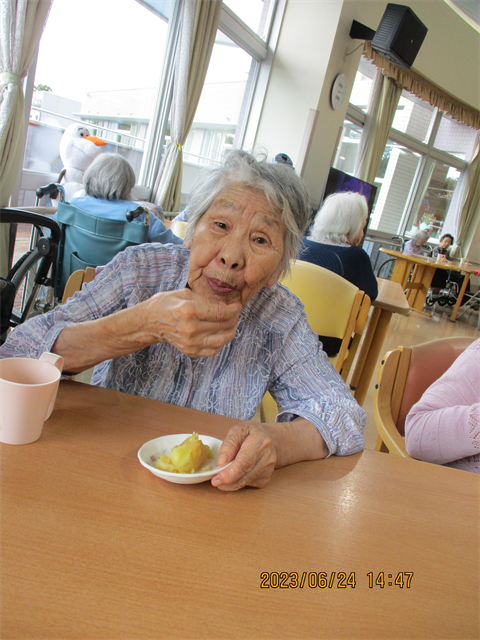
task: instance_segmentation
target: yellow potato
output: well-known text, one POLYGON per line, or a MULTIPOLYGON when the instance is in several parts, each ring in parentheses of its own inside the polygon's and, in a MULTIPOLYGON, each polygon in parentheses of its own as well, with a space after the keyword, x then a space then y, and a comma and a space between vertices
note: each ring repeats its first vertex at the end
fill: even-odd
MULTIPOLYGON (((164 454, 161 455, 156 464, 157 468, 165 471, 177 473, 195 473, 199 471, 208 459, 213 458, 213 454, 208 446, 199 439, 198 434, 195 432, 179 445, 173 447, 169 458, 164 454)), ((204 470, 210 470, 206 466, 204 470)))

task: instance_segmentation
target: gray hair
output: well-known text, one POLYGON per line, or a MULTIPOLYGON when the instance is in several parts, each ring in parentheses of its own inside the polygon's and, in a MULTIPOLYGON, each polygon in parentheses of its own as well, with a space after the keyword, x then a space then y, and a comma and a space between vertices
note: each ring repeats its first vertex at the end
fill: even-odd
POLYGON ((424 244, 428 239, 429 238, 429 234, 427 231, 423 230, 418 230, 418 231, 414 233, 411 237, 411 242, 417 246, 420 246, 424 244))
POLYGON ((135 174, 133 168, 127 160, 118 154, 110 153, 103 153, 98 156, 86 171, 84 175, 84 188, 87 195, 96 198, 111 200, 131 200, 131 192, 135 184, 135 174))
POLYGON ((314 223, 311 232, 311 236, 315 241, 320 242, 326 240, 331 242, 348 243, 348 241, 356 237, 365 224, 368 216, 368 207, 366 197, 360 194, 353 192, 338 192, 327 197, 315 217, 314 223))
POLYGON ((301 239, 307 228, 309 219, 309 192, 304 182, 289 165, 268 163, 265 157, 257 159, 246 151, 232 150, 222 166, 211 169, 202 176, 192 192, 188 207, 189 213, 185 240, 192 242, 196 225, 218 195, 232 184, 240 184, 263 194, 271 206, 279 212, 281 220, 286 230, 283 259, 281 264, 282 274, 288 274, 290 267, 290 261, 296 258, 301 239))

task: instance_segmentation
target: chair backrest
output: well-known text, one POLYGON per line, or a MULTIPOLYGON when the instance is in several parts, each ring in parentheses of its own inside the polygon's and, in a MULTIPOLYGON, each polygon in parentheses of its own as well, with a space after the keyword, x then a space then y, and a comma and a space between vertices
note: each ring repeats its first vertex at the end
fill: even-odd
POLYGON ((406 417, 412 406, 420 400, 424 392, 442 375, 446 372, 457 358, 477 338, 469 337, 450 337, 409 347, 410 355, 407 373, 402 396, 402 400, 398 408, 398 415, 396 419, 396 424, 400 433, 404 435, 406 417))
POLYGON ((476 338, 462 337, 451 337, 407 347, 401 346, 385 355, 380 367, 374 394, 374 412, 379 438, 376 449, 380 450, 382 441, 391 453, 405 457, 409 457, 406 451, 404 442, 405 420, 408 413, 414 404, 420 400, 424 392, 442 375, 447 371, 456 359, 476 338))
POLYGON ((339 373, 347 357, 352 336, 356 329, 362 333, 370 305, 370 298, 361 291, 354 285, 340 276, 322 267, 308 262, 297 260, 291 267, 291 273, 283 279, 282 283, 303 302, 308 321, 313 331, 319 335, 342 339, 342 343, 338 354, 330 359, 339 373))
POLYGON ((83 284, 91 282, 95 277, 95 268, 88 267, 84 270, 78 270, 73 272, 68 279, 64 289, 62 300, 62 304, 66 303, 66 300, 82 289, 83 284))
POLYGON ((62 231, 60 243, 57 254, 54 288, 55 297, 60 298, 63 294, 64 287, 69 277, 74 271, 107 264, 117 254, 129 246, 137 245, 147 242, 149 226, 135 219, 132 222, 108 219, 90 214, 68 203, 58 203, 57 219, 62 231))
MULTIPOLYGON (((328 270, 308 262, 297 260, 291 267, 291 274, 281 281, 303 302, 308 321, 313 331, 320 335, 338 338, 342 340, 338 355, 328 358, 345 381, 355 356, 365 325, 371 302, 369 297, 352 284, 340 276, 328 270)), ((273 422, 278 411, 272 396, 267 392, 260 408, 261 420, 265 422, 273 422)))
POLYGON ((185 235, 187 226, 187 222, 183 221, 176 221, 172 224, 171 229, 172 233, 173 233, 177 236, 183 239, 185 238, 185 235))
POLYGON ((281 281, 286 286, 301 300, 304 305, 308 321, 313 331, 318 334, 343 339, 356 295, 360 289, 340 276, 322 267, 308 262, 297 260, 291 267, 291 273, 281 281))

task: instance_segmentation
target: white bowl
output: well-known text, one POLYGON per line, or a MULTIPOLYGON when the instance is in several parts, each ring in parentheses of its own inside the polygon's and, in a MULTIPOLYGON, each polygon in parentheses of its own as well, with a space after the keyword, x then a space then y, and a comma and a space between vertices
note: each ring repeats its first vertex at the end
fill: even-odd
POLYGON ((216 466, 216 462, 222 441, 213 437, 199 434, 199 438, 204 444, 209 446, 213 454, 213 458, 206 462, 212 467, 209 471, 201 472, 190 474, 174 473, 161 470, 155 467, 158 458, 164 453, 169 457, 173 447, 180 444, 192 434, 173 434, 160 437, 149 441, 142 446, 138 452, 138 457, 141 464, 153 474, 167 481, 179 484, 196 484, 209 480, 215 475, 228 466, 220 467, 216 466))

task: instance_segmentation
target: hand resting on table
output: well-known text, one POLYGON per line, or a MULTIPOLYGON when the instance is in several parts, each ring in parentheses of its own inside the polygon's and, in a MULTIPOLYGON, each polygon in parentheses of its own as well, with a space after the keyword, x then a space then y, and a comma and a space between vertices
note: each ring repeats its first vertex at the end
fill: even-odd
POLYGON ((264 424, 252 421, 243 422, 231 428, 221 446, 217 461, 217 466, 224 466, 233 460, 232 464, 212 478, 211 484, 224 491, 233 491, 248 486, 260 488, 268 483, 275 469, 301 461, 325 458, 329 452, 327 447, 317 428, 306 419, 297 418, 293 421, 264 424))

